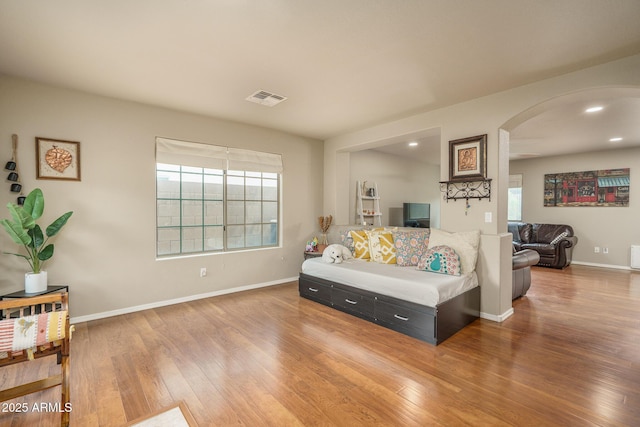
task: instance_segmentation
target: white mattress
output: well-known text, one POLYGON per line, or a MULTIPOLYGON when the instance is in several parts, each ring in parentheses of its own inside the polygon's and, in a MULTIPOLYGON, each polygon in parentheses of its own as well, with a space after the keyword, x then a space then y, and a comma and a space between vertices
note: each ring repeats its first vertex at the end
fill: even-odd
POLYGON ((339 283, 426 306, 434 307, 438 304, 444 302, 477 286, 478 282, 475 271, 468 275, 454 276, 418 270, 414 267, 402 267, 355 259, 348 260, 340 264, 332 264, 323 262, 321 257, 306 259, 302 265, 302 273, 339 283))

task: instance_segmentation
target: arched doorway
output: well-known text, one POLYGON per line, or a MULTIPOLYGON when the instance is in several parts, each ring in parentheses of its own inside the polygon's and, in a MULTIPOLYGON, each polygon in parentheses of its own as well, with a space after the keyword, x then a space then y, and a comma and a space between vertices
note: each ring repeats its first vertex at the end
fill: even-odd
MULTIPOLYGON (((640 213, 633 207, 604 209, 580 207, 549 207, 545 201, 544 174, 637 167, 638 163, 635 159, 640 158, 640 128, 637 124, 637 119, 640 115, 640 87, 600 87, 581 90, 558 96, 539 103, 514 116, 501 126, 500 144, 507 154, 500 160, 509 163, 508 173, 524 173, 522 194, 523 202, 523 222, 566 223, 573 226, 580 240, 573 253, 574 263, 628 268, 628 252, 634 238, 622 230, 615 231, 616 224, 629 223, 632 216, 640 213), (608 247, 607 253, 595 252, 596 247, 608 247), (587 110, 597 106, 600 110, 587 110)), ((592 198, 607 198, 601 191, 592 198)), ((567 189, 567 200, 573 196, 567 189)), ((503 197, 508 200, 506 188, 503 197)))

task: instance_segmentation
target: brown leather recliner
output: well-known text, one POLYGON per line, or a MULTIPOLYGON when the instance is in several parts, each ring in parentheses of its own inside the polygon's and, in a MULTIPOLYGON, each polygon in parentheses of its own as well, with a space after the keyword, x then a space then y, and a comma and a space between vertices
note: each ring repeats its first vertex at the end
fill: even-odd
POLYGON ((524 250, 513 253, 512 262, 512 300, 514 300, 525 295, 531 286, 531 266, 535 265, 539 262, 540 258, 539 254, 533 250, 526 249, 524 250))
POLYGON ((546 224, 515 222, 508 222, 508 230, 513 234, 513 240, 514 250, 531 249, 537 252, 540 256, 540 260, 537 265, 539 266, 563 269, 571 264, 573 247, 577 244, 578 239, 575 235, 571 226, 562 224, 546 224))

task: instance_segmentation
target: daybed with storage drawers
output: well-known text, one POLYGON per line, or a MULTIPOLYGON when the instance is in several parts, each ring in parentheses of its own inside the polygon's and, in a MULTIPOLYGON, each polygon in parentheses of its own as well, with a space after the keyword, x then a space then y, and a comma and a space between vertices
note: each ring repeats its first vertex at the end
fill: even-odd
MULTIPOLYGON (((304 261, 299 279, 299 293, 303 297, 424 341, 437 345, 479 317, 480 309, 480 289, 475 271, 475 259, 479 237, 479 232, 475 244, 475 252, 471 268, 467 267, 467 273, 460 275, 443 274, 420 270, 410 262, 391 265, 359 259, 348 260, 340 264, 327 264, 320 258, 312 258, 304 261)), ((402 245, 402 241, 426 245, 416 253, 421 254, 427 251, 429 231, 406 231, 414 236, 403 241, 400 237, 402 230, 393 232, 396 247, 402 245), (426 232, 425 240, 415 237, 426 232)), ((447 232, 438 232, 437 243, 442 243, 441 235, 446 237, 445 242, 459 247, 460 242, 451 241, 447 232)), ((351 247, 343 238, 346 247, 351 247)), ((462 249, 460 253, 468 252, 462 249)))

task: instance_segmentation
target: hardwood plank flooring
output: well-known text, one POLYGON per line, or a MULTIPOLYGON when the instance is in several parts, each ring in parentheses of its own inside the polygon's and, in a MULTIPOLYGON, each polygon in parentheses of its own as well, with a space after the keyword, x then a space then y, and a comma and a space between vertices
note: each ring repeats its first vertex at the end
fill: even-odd
MULTIPOLYGON (((298 297, 295 283, 180 304, 76 325, 71 347, 71 370, 72 427, 119 426, 183 400, 200 426, 330 426, 418 426, 431 425, 454 426, 635 426, 640 425, 640 273, 574 265, 563 271, 533 268, 533 285, 527 296, 514 302, 515 314, 502 324, 480 319, 436 347, 298 297)), ((41 402, 57 402, 58 388, 7 402, 0 409, 0 426, 55 426, 59 423, 58 413, 42 412, 11 413, 9 404, 32 406, 41 402)), ((0 388, 58 370, 54 361, 43 360, 5 368, 0 372, 0 388)))

